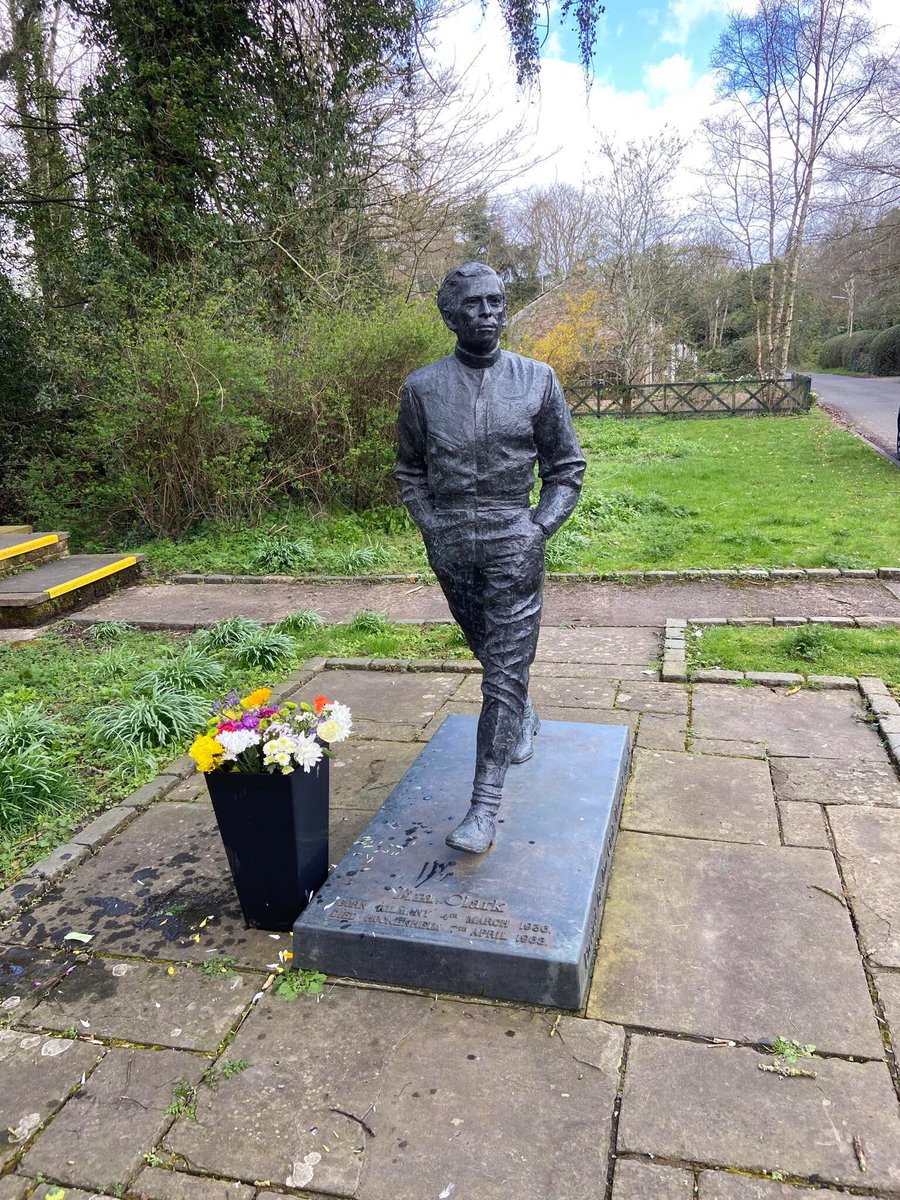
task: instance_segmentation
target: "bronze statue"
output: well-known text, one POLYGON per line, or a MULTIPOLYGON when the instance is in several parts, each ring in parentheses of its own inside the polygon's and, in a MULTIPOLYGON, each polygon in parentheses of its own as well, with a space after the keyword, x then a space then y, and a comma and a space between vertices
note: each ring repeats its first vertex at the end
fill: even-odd
POLYGON ((484 264, 468 263, 446 275, 436 297, 443 320, 458 338, 454 354, 412 373, 405 381, 400 402, 396 475, 404 504, 423 535, 429 560, 449 605, 483 671, 483 702, 477 730, 476 767, 470 807, 464 821, 446 838, 449 846, 475 854, 491 846, 507 768, 530 758, 540 722, 528 695, 529 672, 538 641, 547 539, 564 523, 578 502, 585 466, 568 407, 553 370, 545 364, 500 349, 499 338, 506 319, 504 284, 496 272, 484 264), (536 462, 542 482, 537 507, 529 504, 536 462))

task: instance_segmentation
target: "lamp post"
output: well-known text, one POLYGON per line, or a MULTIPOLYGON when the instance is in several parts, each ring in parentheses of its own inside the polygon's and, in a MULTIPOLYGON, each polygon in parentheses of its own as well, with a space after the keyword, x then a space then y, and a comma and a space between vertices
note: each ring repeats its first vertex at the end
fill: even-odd
POLYGON ((833 295, 831 298, 844 301, 848 304, 848 335, 853 335, 854 315, 855 278, 851 277, 848 286, 846 295, 833 295))

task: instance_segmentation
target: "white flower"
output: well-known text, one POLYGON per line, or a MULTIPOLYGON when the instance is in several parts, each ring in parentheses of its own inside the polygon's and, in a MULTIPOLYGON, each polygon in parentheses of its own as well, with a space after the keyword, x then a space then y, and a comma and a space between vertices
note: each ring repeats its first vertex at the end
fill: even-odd
POLYGON ((240 729, 233 731, 222 731, 215 736, 225 750, 223 761, 233 761, 245 750, 252 745, 259 744, 260 736, 256 730, 240 729))
POLYGON ((334 702, 325 709, 326 718, 318 727, 316 731, 319 738, 330 743, 341 742, 349 736, 352 728, 351 711, 346 705, 334 702))
POLYGON ((293 756, 298 766, 302 766, 306 773, 323 758, 323 751, 315 739, 301 734, 298 738, 294 739, 293 756))
POLYGON ((264 765, 278 765, 286 773, 292 769, 292 757, 295 750, 295 739, 288 736, 281 736, 266 742, 263 748, 264 765))

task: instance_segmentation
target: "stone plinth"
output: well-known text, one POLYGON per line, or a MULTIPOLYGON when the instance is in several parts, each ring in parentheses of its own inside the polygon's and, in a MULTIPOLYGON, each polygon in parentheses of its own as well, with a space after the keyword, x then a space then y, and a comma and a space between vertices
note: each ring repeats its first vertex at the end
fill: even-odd
POLYGON ((566 1008, 581 1008, 588 984, 627 773, 628 727, 545 720, 531 762, 509 768, 496 844, 484 855, 472 856, 449 849, 444 840, 467 812, 474 766, 476 717, 449 716, 294 926, 294 964, 340 976, 566 1008))

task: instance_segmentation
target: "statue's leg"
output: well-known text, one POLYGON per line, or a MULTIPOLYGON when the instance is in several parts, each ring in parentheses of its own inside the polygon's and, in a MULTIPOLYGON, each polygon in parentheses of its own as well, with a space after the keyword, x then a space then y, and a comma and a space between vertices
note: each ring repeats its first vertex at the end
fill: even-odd
POLYGON ((528 696, 529 669, 536 651, 539 630, 544 566, 543 542, 533 537, 504 536, 490 539, 482 566, 482 600, 484 628, 480 657, 483 667, 482 691, 483 701, 477 735, 476 766, 471 808, 463 824, 447 838, 450 845, 473 852, 486 850, 494 838, 496 814, 500 804, 506 773, 521 737, 528 696))

